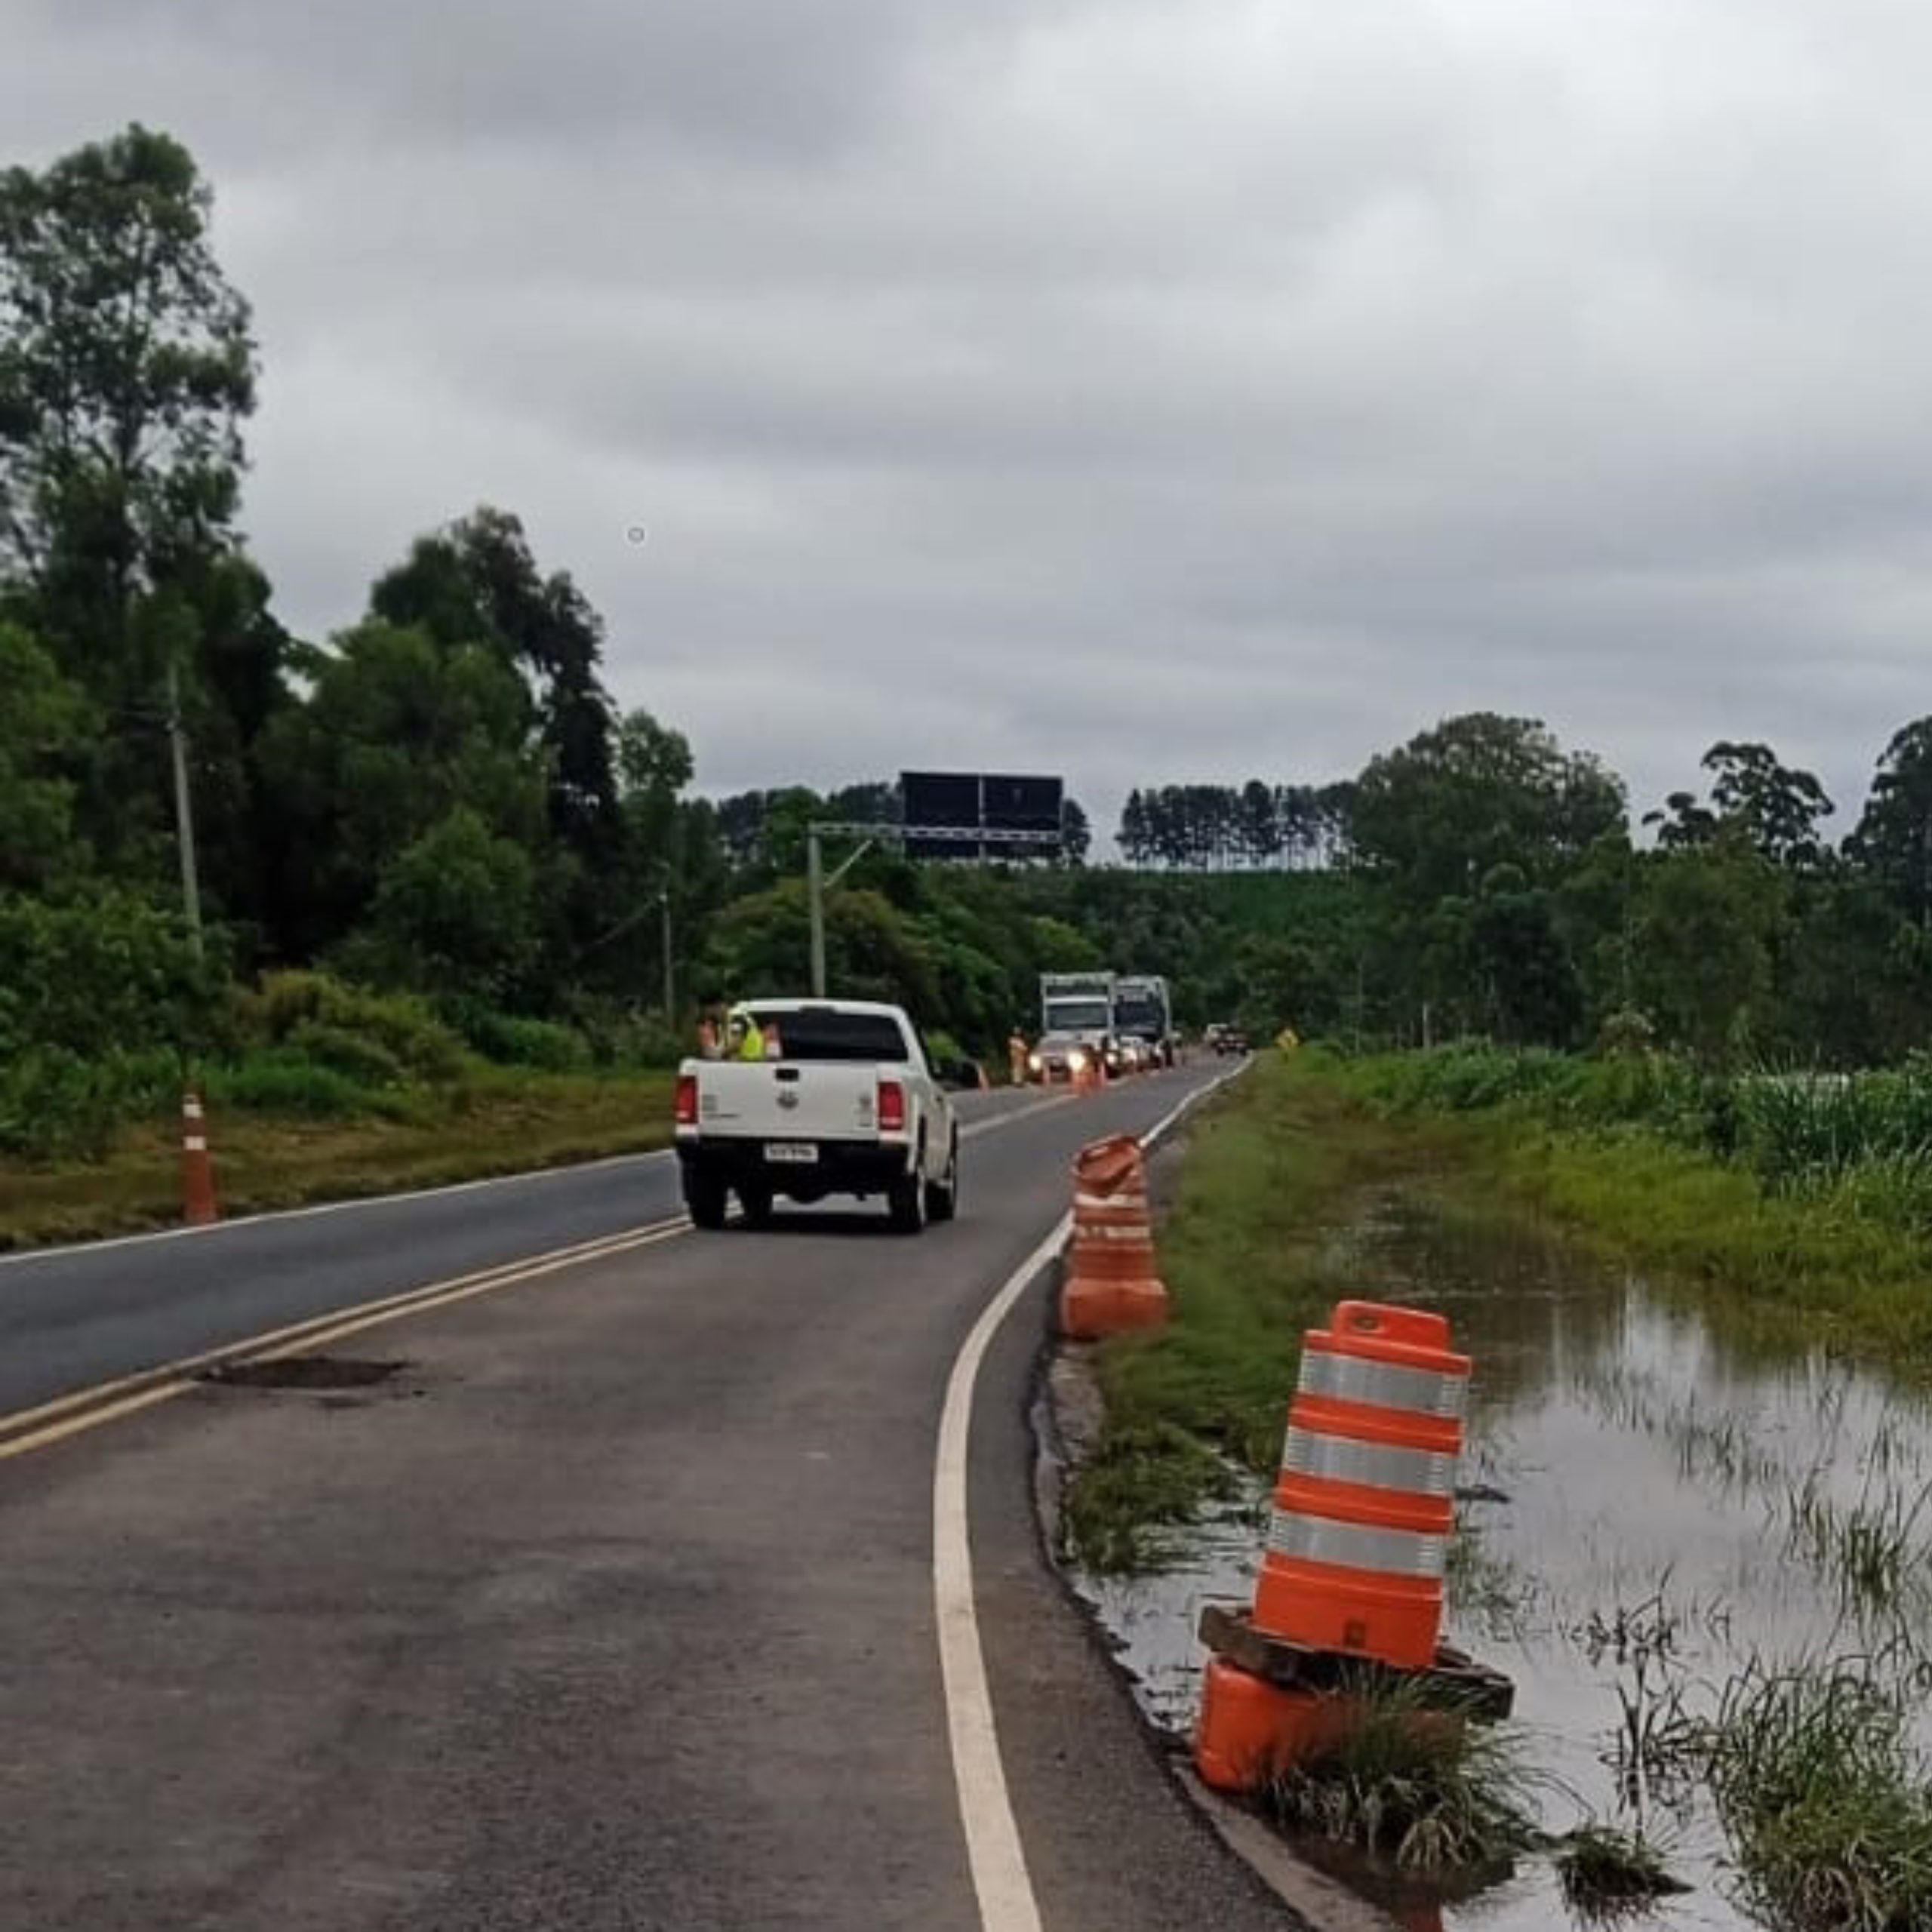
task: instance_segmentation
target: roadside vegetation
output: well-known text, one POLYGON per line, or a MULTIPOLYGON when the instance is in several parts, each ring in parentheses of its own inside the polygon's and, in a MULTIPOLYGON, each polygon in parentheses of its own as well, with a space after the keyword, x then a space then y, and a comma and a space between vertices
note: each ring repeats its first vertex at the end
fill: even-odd
POLYGON ((1355 1687, 1346 1694, 1352 1721, 1296 1765, 1278 1774, 1263 1791, 1263 1805, 1284 1830, 1355 1847, 1404 1874, 1466 1875, 1501 1869, 1543 1841, 1534 1807, 1534 1784, 1511 1730, 1460 1721, 1429 1709, 1411 1686, 1398 1681, 1355 1687))
MULTIPOLYGON (((889 774, 821 792, 783 782, 721 798, 698 792, 702 749, 642 704, 620 708, 605 683, 606 625, 569 571, 540 558, 512 510, 478 504, 428 532, 398 531, 323 638, 292 634, 244 534, 246 432, 263 371, 245 293, 229 283, 214 247, 215 189, 173 137, 134 125, 51 160, 0 171, 0 1200, 51 1162, 109 1159, 154 1126, 185 1072, 205 1072, 220 1106, 259 1118, 426 1120, 459 1083, 392 1060, 395 1042, 312 1015, 303 1034, 250 1035, 241 1003, 291 968, 426 1003, 481 1063, 546 1081, 662 1060, 706 1001, 795 992, 808 958, 804 845, 814 821, 890 826, 903 802, 889 774), (201 923, 185 907, 170 737, 177 726, 192 804, 201 923)), ((1059 862, 1020 866, 909 865, 884 837, 854 860, 825 908, 829 983, 842 993, 897 1000, 972 1055, 998 1058, 1010 1028, 1035 1025, 1039 972, 1107 966, 1170 977, 1184 1024, 1229 1020, 1264 1040, 1284 1026, 1359 1050, 1468 1035, 1563 1053, 1612 1038, 1646 1041, 1707 1074, 1767 1058, 1838 1069, 1893 1064, 1932 1035, 1932 717, 1903 721, 1875 755, 1869 800, 1832 843, 1833 801, 1766 745, 1717 739, 1689 786, 1647 811, 1592 752, 1564 748, 1537 719, 1473 712, 1441 719, 1351 773, 1269 772, 1230 783, 1135 784, 1112 834, 1122 865, 1089 865, 1103 832, 1069 796, 1059 862)), ((1808 1156, 1795 1183, 1854 1229, 1899 1205, 1925 1214, 1924 1166, 1911 1140, 1828 1179, 1808 1156)), ((1553 1200, 1588 1194, 1592 1177, 1556 1168, 1546 1178, 1553 1200)), ((1783 1229, 1766 1235, 1765 1273, 1783 1269, 1783 1229)))
MULTIPOLYGON (((1267 1054, 1193 1124, 1158 1238, 1175 1318, 1166 1331, 1106 1343, 1093 1358, 1106 1406, 1093 1463, 1070 1479, 1069 1553, 1091 1567, 1124 1571, 1160 1563, 1189 1512, 1234 1474, 1271 1477, 1303 1334, 1350 1286, 1346 1230, 1392 1189, 1441 1209, 1552 1223, 1775 1354, 1817 1345, 1922 1377, 1932 1368, 1932 1061, 1837 1076, 1707 1066, 1638 1044, 1593 1057, 1469 1043, 1400 1054, 1267 1054)), ((1932 1921, 1932 1770, 1922 1752, 1927 1492, 1887 1426, 1875 1430, 1863 1487, 1829 1485, 1821 1468, 1784 1468, 1721 1412, 1654 1416, 1645 1390, 1604 1390, 1607 1425, 1658 1431, 1765 1517, 1772 1549, 1839 1586, 1847 1628, 1866 1632, 1871 1654, 1772 1661, 1749 1654, 1692 1708, 1660 1598, 1586 1632, 1634 1666, 1619 1677, 1620 1727, 1603 1749, 1624 1787, 1642 1794, 1706 1791, 1730 1848, 1734 1885, 1755 1913, 1794 1932, 1897 1932, 1932 1921)), ((1666 1850, 1641 1830, 1593 1819, 1558 1839, 1536 1836, 1506 1763, 1486 1756, 1438 1762, 1426 1731, 1377 1724, 1278 1783, 1268 1802, 1284 1826, 1377 1854, 1385 1863, 1468 1870, 1509 1845, 1550 1858, 1564 1899, 1582 1921, 1623 1920, 1680 1886, 1666 1850)), ((1479 1540, 1466 1533, 1457 1543, 1464 1563, 1482 1561, 1479 1540)))
POLYGON ((0 1247, 128 1232, 179 1220, 180 1093, 191 1071, 205 1094, 223 1210, 235 1214, 449 1183, 665 1145, 669 1138, 669 1087, 666 1044, 654 1030, 617 1027, 601 1034, 470 1008, 460 1031, 423 998, 360 990, 317 973, 271 974, 254 991, 232 990, 211 1013, 196 1062, 164 1047, 95 1053, 32 1048, 0 1072, 0 1146, 15 1157, 0 1168, 0 1247))
POLYGON ((1310 1063, 1310 1073, 1367 1104, 1386 1125, 1409 1121, 1438 1137, 1449 1127, 1462 1154, 1506 1199, 1553 1220, 1581 1244, 1652 1272, 1661 1291, 1702 1294, 1721 1318, 1778 1339, 1818 1343, 1922 1374, 1932 1371, 1932 1306, 1922 1289, 1932 1259, 1932 1057, 1915 1056, 1894 1068, 1835 1075, 1758 1070, 1715 1072, 1654 1051, 1590 1059, 1544 1051, 1463 1044, 1423 1053, 1310 1063))
POLYGON ((1365 1190, 1416 1170, 1429 1144, 1411 1129, 1389 1128, 1331 1084, 1308 1078, 1279 1057, 1266 1056, 1189 1126, 1180 1170, 1159 1224, 1159 1263, 1176 1317, 1165 1329, 1107 1343, 1095 1358, 1106 1418, 1092 1455, 1071 1478, 1063 1518, 1069 1555, 1098 1571, 1128 1572, 1158 1561, 1163 1527, 1186 1520, 1208 1498, 1226 1494, 1239 1472, 1272 1476, 1305 1330, 1324 1318, 1338 1291, 1324 1252, 1349 1208, 1365 1190))

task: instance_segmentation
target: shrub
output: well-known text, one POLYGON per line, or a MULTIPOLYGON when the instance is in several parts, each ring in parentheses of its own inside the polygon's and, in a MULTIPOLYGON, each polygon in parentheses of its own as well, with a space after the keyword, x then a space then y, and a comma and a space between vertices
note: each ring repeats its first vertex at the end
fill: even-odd
POLYGON ((0 1150, 31 1160, 94 1159, 105 1153, 121 1123, 141 1113, 162 1112, 178 1103, 183 1072, 180 1059, 165 1050, 137 1054, 114 1052, 88 1058, 63 1045, 35 1045, 0 1066, 0 1150))
POLYGON ((0 1060, 11 1060, 32 1046, 57 1048, 88 1059, 112 1052, 144 1054, 158 1048, 183 1050, 205 1044, 217 1004, 216 979, 195 960, 181 919, 125 891, 98 888, 59 903, 0 892, 0 1060))
POLYGON ((290 1055, 340 1075, 358 1087, 380 1090, 400 1088, 408 1084, 407 1069, 394 1054, 371 1037, 325 1021, 309 1020, 297 1024, 287 1036, 286 1051, 290 1055))
POLYGON ((331 1118, 395 1112, 393 1097, 361 1084, 346 1073, 286 1049, 250 1054, 236 1064, 215 1070, 207 1081, 211 1105, 250 1110, 331 1118))
POLYGON ((247 1029, 257 1043, 272 1048, 286 1044, 304 1023, 319 1024, 340 1033, 360 1035, 382 1049, 414 1079, 441 1085, 460 1078, 464 1057, 463 1041, 424 1001, 408 995, 379 994, 314 971, 292 971, 269 975, 257 994, 245 997, 242 1005, 247 1029))
POLYGON ((471 1046, 494 1063, 556 1072, 572 1072, 586 1070, 593 1063, 590 1044, 574 1029, 553 1022, 503 1014, 478 1007, 470 1011, 463 1029, 471 1046))

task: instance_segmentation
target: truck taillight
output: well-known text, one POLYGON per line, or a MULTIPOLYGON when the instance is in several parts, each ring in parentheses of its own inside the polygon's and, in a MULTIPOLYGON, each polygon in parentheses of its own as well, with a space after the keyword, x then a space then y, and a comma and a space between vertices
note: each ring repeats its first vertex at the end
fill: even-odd
POLYGON ((894 1081, 881 1081, 878 1084, 876 1109, 878 1130, 882 1132, 903 1132, 906 1124, 906 1093, 902 1084, 894 1081))
POLYGON ((678 1126, 694 1126, 698 1124, 699 1112, 698 1081, 696 1075, 685 1074, 678 1076, 676 1084, 675 1104, 675 1124, 678 1126))

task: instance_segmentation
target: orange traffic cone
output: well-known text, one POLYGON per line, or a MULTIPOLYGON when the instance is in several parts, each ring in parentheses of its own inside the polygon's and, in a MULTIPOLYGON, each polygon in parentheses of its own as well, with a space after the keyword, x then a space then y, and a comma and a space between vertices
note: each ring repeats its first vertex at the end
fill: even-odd
POLYGON ((1168 1292, 1158 1277, 1143 1158, 1139 1143, 1131 1137, 1118 1137, 1090 1144, 1075 1157, 1073 1236, 1060 1302, 1060 1325, 1063 1334, 1075 1339, 1091 1339, 1164 1324, 1170 1312, 1168 1292))
POLYGON ((182 1104, 182 1177, 184 1223, 191 1226, 211 1225, 220 1218, 202 1101, 198 1093, 191 1088, 184 1091, 182 1104))

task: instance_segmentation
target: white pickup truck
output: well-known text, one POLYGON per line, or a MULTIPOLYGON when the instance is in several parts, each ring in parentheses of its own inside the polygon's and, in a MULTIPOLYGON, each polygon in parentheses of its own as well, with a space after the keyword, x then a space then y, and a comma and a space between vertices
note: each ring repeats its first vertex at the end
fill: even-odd
POLYGON ((768 1220, 777 1197, 809 1204, 833 1195, 884 1198, 894 1226, 916 1234, 931 1221, 952 1219, 959 1199, 958 1123, 946 1088, 979 1084, 976 1066, 935 1069, 918 1030, 901 1008, 866 1001, 777 1000, 750 1002, 749 1010, 764 1034, 777 1033, 778 1056, 759 1060, 688 1059, 678 1069, 674 1134, 686 1206, 696 1226, 712 1230, 724 1225, 728 1194, 735 1192, 746 1220, 755 1226, 768 1220))

